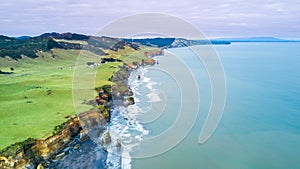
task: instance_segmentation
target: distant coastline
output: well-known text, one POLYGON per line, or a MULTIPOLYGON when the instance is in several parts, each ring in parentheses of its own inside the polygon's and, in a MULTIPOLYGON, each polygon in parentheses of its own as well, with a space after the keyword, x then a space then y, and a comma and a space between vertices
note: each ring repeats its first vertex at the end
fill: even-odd
POLYGON ((233 43, 236 42, 300 42, 300 40, 296 40, 284 39, 272 37, 251 37, 247 38, 223 38, 213 39, 216 41, 225 41, 233 43))

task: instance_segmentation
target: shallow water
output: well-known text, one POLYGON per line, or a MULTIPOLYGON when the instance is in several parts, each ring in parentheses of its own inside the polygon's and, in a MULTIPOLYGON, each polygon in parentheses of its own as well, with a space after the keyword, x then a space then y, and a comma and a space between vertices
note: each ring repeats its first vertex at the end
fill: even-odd
POLYGON ((85 168, 94 169, 107 168, 106 161, 107 156, 107 152, 104 151, 102 147, 96 144, 91 140, 90 139, 86 141, 81 143, 78 149, 74 150, 74 149, 69 150, 67 155, 60 160, 50 165, 50 168, 65 168, 72 169, 85 168))

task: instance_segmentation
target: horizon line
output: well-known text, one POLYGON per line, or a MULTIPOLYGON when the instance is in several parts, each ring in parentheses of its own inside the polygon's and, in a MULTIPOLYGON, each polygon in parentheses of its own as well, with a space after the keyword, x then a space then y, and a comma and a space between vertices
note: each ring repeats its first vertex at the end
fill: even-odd
MULTIPOLYGON (((206 40, 221 39, 225 39, 223 40, 230 39, 238 39, 255 38, 276 38, 282 40, 300 40, 300 37, 288 37, 282 36, 260 35, 247 35, 243 36, 239 35, 233 35, 231 36, 225 35, 223 36, 207 36, 203 38, 205 39, 188 39, 191 40, 206 40)), ((31 37, 35 37, 48 33, 56 33, 63 34, 67 33, 78 34, 89 36, 96 36, 100 37, 103 36, 112 37, 114 36, 100 35, 102 36, 89 34, 87 33, 69 32, 70 31, 65 32, 61 32, 49 31, 50 32, 45 32, 38 34, 34 34, 30 35, 26 34, 16 35, 0 34, 2 36, 4 36, 14 38, 22 37, 26 36, 31 37)), ((139 37, 121 37, 124 39, 143 39, 160 38, 183 38, 181 37, 172 37, 154 36, 141 36, 139 37)), ((116 38, 121 38, 119 37, 113 37, 116 38)))

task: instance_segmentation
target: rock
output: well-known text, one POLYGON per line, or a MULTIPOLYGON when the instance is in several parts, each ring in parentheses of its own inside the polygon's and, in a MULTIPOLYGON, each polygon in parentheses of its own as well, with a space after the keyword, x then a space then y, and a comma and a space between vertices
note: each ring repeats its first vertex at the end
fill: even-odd
POLYGON ((131 90, 128 92, 128 96, 133 96, 133 92, 131 90))
POLYGON ((116 144, 117 150, 119 151, 121 149, 122 145, 120 139, 117 139, 116 144))
POLYGON ((65 152, 61 153, 57 155, 56 156, 54 160, 59 160, 63 158, 66 154, 64 153, 65 152))
POLYGON ((55 134, 45 139, 39 140, 37 140, 33 146, 31 148, 34 154, 40 156, 46 160, 52 158, 57 153, 71 144, 72 144, 74 137, 79 134, 81 129, 79 119, 77 118, 73 118, 68 121, 66 125, 64 125, 63 129, 55 134))
POLYGON ((49 161, 45 161, 41 164, 45 167, 49 167, 50 166, 50 162, 49 161))
POLYGON ((88 138, 89 140, 88 131, 86 128, 84 129, 80 132, 80 140, 78 141, 82 142, 86 141, 88 138))
POLYGON ((8 163, 8 159, 6 157, 2 156, 0 156, 0 163, 8 163))
POLYGON ((75 150, 79 148, 80 146, 80 144, 78 144, 74 146, 74 148, 75 150))
POLYGON ((27 165, 27 169, 29 167, 33 168, 33 166, 28 165, 28 161, 23 159, 20 159, 16 160, 14 168, 26 168, 27 165))
POLYGON ((13 168, 15 168, 15 162, 13 161, 10 162, 10 167, 13 168))
POLYGON ((41 164, 40 163, 37 167, 37 169, 44 169, 44 166, 41 164))
POLYGON ((124 103, 126 107, 127 106, 135 104, 134 98, 131 96, 129 98, 128 96, 124 103))
POLYGON ((102 139, 101 141, 103 145, 109 145, 111 142, 111 137, 109 132, 107 130, 107 132, 103 134, 102 139))

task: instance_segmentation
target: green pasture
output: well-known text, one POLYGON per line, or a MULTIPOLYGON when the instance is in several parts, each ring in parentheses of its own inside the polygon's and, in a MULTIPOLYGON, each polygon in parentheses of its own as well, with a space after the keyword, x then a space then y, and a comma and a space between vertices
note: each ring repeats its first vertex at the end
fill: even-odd
MULTIPOLYGON (((14 74, 0 74, 0 150, 16 142, 22 141, 28 138, 44 138, 51 135, 54 130, 54 127, 65 122, 68 118, 72 117, 76 114, 74 108, 72 94, 72 85, 75 65, 79 54, 82 58, 86 58, 82 62, 88 61, 99 62, 101 57, 87 51, 55 49, 48 53, 40 52, 38 58, 33 59, 25 57, 17 61, 10 58, 0 58, 0 69, 4 72, 11 72, 12 67, 14 74)), ((118 70, 118 66, 122 64, 121 62, 111 62, 99 66, 95 68, 88 68, 85 63, 81 63, 83 69, 87 76, 91 73, 97 72, 93 85, 97 87, 112 84, 108 79, 118 70)), ((116 52, 109 52, 109 55, 104 57, 115 57, 121 59, 125 62, 137 61, 145 58, 143 52, 147 49, 143 49, 137 52, 129 48, 116 52)))

